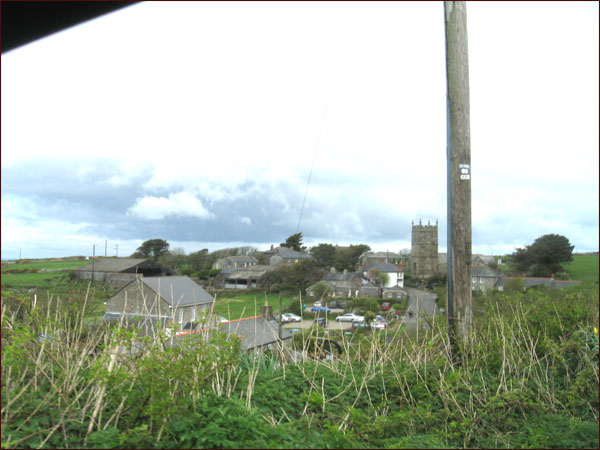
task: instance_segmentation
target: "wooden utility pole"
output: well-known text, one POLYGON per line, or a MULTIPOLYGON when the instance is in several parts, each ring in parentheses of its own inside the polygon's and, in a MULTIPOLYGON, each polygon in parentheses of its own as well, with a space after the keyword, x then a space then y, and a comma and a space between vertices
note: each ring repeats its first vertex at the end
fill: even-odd
POLYGON ((456 353, 459 338, 463 345, 469 343, 468 339, 471 333, 472 318, 471 263, 472 243, 471 206, 471 165, 468 54, 466 12, 466 3, 462 1, 445 1, 444 6, 445 20, 447 93, 447 153, 448 237, 447 241, 448 269, 448 315, 451 349, 456 353))

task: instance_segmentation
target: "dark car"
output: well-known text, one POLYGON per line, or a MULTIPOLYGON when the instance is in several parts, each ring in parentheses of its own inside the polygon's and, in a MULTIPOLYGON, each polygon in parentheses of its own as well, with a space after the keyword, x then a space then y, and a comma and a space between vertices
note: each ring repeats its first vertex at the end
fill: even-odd
POLYGON ((327 322, 325 318, 318 318, 314 319, 314 322, 320 326, 325 327, 327 326, 327 322))

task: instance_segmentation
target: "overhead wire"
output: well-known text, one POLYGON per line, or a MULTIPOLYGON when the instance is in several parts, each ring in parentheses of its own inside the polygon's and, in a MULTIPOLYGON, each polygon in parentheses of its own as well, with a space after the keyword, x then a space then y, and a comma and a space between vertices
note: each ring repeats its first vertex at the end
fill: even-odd
POLYGON ((316 146, 312 161, 312 162, 308 177, 304 196, 300 212, 299 217, 296 233, 298 233, 300 228, 301 221, 304 209, 308 191, 317 155, 320 145, 321 138, 327 114, 332 91, 333 85, 333 81, 330 86, 329 94, 327 100, 319 132, 316 146))

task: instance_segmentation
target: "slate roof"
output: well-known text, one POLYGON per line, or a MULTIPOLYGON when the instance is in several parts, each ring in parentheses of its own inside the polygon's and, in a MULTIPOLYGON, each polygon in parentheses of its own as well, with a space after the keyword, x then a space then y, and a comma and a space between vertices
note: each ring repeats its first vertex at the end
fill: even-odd
POLYGON ((144 284, 157 293, 171 306, 186 306, 198 304, 210 303, 214 302, 214 298, 201 287, 187 276, 174 276, 172 277, 145 277, 141 279, 144 284))
MULTIPOLYGON (((241 348, 245 351, 254 348, 278 342, 278 330, 279 324, 275 321, 266 321, 263 316, 259 316, 236 320, 224 323, 220 325, 219 329, 223 332, 240 336, 241 340, 241 348)), ((282 328, 282 340, 290 339, 292 335, 286 328, 282 328)))
POLYGON ((233 262, 246 262, 255 263, 259 261, 253 256, 230 256, 224 259, 230 259, 233 262))
POLYGON ((322 279, 324 281, 352 281, 357 277, 361 277, 358 272, 345 272, 347 273, 339 272, 332 273, 330 272, 326 272, 322 279))
POLYGON ((498 271, 487 266, 476 265, 478 266, 472 266, 472 276, 475 277, 498 277, 499 275, 498 271))
POLYGON ((275 266, 256 265, 250 267, 240 268, 236 268, 236 270, 229 272, 224 272, 228 274, 225 278, 229 280, 230 279, 247 279, 260 278, 268 272, 276 269, 275 266))
POLYGON ((279 247, 275 249, 279 255, 283 258, 288 259, 312 259, 313 257, 312 255, 296 251, 292 249, 285 247, 279 247))
POLYGON ((92 271, 92 267, 95 272, 121 272, 130 269, 147 261, 150 259, 128 258, 100 258, 91 263, 79 267, 74 271, 92 271))
POLYGON ((402 271, 398 266, 390 263, 377 263, 375 264, 371 264, 363 268, 363 272, 367 272, 372 269, 377 269, 382 272, 391 273, 403 272, 402 271))
POLYGON ((372 252, 374 253, 369 253, 365 255, 365 258, 393 258, 398 259, 402 257, 402 255, 392 252, 372 252))

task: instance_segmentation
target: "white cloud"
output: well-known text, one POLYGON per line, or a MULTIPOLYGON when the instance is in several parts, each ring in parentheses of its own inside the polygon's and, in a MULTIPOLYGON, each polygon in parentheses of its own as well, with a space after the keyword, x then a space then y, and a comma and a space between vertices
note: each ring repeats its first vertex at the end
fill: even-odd
POLYGON ((252 224, 251 218, 247 217, 240 217, 239 219, 241 223, 246 224, 246 225, 251 226, 252 224))
POLYGON ((128 213, 140 218, 147 220, 161 220, 168 216, 191 217, 196 217, 202 219, 209 219, 214 217, 214 214, 209 211, 203 206, 201 201, 192 194, 185 192, 178 192, 180 193, 170 194, 168 198, 162 197, 147 196, 136 200, 136 202, 128 211, 128 213))

